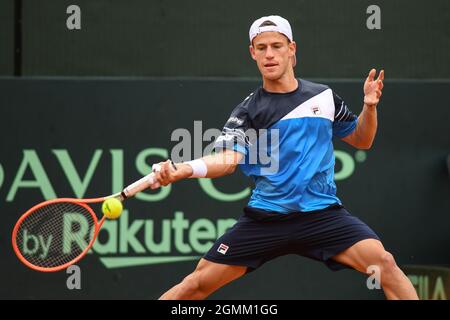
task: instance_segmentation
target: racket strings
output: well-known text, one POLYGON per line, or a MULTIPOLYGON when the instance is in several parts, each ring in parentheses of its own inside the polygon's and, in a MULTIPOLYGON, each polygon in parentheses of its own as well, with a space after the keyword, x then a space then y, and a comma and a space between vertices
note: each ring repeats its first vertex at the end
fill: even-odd
POLYGON ((88 246, 92 239, 95 227, 95 219, 92 213, 85 207, 76 203, 68 202, 60 202, 56 203, 51 203, 39 208, 27 216, 22 222, 18 229, 16 236, 16 244, 21 254, 27 261, 36 266, 44 268, 51 268, 61 266, 71 261, 79 256, 88 246))

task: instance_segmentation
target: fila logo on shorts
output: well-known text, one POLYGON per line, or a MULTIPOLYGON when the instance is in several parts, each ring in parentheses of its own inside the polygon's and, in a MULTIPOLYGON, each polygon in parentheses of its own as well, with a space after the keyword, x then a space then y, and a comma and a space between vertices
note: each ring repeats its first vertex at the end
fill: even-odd
POLYGON ((222 243, 221 243, 218 249, 217 248, 217 252, 221 253, 222 254, 226 254, 227 250, 228 252, 229 247, 226 245, 222 243))

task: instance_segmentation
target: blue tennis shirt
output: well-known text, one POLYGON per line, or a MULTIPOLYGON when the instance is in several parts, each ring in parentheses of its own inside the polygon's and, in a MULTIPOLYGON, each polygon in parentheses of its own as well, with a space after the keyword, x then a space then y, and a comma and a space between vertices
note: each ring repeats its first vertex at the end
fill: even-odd
POLYGON ((336 186, 334 180, 334 170, 335 160, 332 140, 333 136, 343 138, 355 130, 358 119, 348 108, 343 100, 327 86, 297 78, 299 87, 290 93, 270 93, 260 87, 253 92, 234 109, 225 125, 221 136, 214 142, 216 151, 225 148, 234 150, 245 155, 240 167, 244 174, 253 177, 255 184, 248 206, 277 213, 305 212, 323 209, 334 204, 342 204, 336 194, 336 186))

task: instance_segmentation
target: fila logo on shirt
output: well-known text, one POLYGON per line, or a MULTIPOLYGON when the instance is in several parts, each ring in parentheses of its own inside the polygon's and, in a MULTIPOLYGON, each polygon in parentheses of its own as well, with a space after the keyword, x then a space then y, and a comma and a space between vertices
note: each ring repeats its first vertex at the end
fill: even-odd
POLYGON ((321 111, 318 105, 314 106, 312 106, 311 109, 314 115, 320 115, 321 113, 321 111))
POLYGON ((218 252, 225 255, 229 248, 230 247, 222 243, 219 246, 218 250, 217 248, 217 252, 218 252))

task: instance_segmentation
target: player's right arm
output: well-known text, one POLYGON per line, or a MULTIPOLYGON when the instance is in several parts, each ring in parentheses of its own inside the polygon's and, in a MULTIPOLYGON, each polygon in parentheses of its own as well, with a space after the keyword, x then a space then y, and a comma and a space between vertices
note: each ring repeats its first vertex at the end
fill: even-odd
POLYGON ((240 163, 244 156, 242 153, 232 150, 228 149, 224 149, 224 150, 212 155, 209 155, 202 158, 206 165, 207 169, 206 178, 215 178, 231 174, 235 171, 238 164, 240 163))
POLYGON ((173 166, 170 160, 160 163, 160 171, 156 173, 156 178, 160 185, 164 186, 177 181, 188 178, 197 178, 201 177, 208 178, 215 178, 231 174, 234 172, 237 166, 244 156, 242 153, 228 149, 224 149, 223 151, 184 163, 177 163, 173 166))

